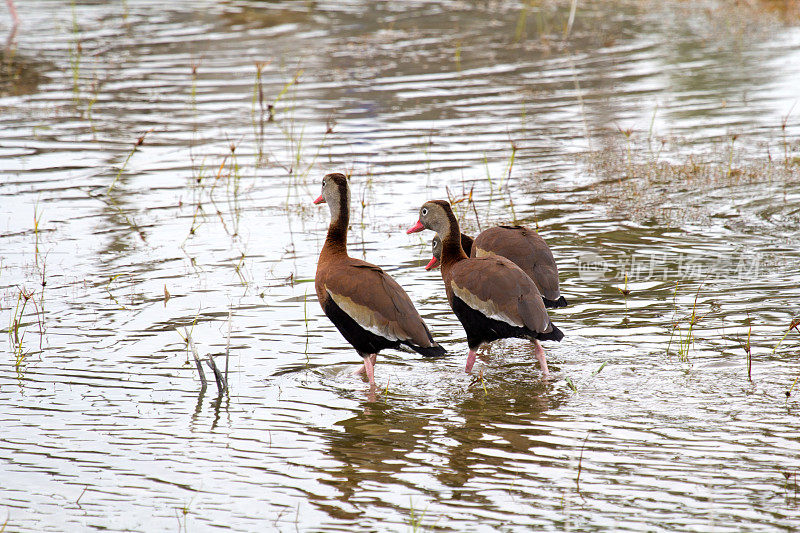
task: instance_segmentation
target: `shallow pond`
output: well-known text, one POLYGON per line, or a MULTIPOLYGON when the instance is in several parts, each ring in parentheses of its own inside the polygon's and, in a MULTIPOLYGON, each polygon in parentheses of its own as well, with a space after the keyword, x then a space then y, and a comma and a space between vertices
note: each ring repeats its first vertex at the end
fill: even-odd
POLYGON ((800 32, 795 5, 778 3, 580 2, 570 24, 570 2, 371 2, 18 2, 21 23, 4 48, 0 81, 0 314, 5 331, 0 359, 0 531, 119 530, 444 531, 603 530, 791 531, 800 523, 798 389, 786 396, 800 372, 800 332, 787 330, 800 313, 800 105, 800 32), (562 292, 573 305, 550 314, 567 336, 561 343, 545 343, 554 380, 543 383, 529 342, 497 341, 471 377, 463 373, 466 338, 447 305, 439 273, 425 271, 431 234, 405 235, 423 201, 450 195, 468 232, 514 220, 538 227, 560 262, 562 292), (352 172, 351 254, 381 265, 405 287, 450 357, 433 361, 390 350, 378 358, 376 399, 350 373, 359 361, 314 301, 313 276, 329 218, 326 208, 312 205, 324 173, 352 172), (201 388, 185 339, 190 337, 201 354, 230 355, 229 394, 201 388))

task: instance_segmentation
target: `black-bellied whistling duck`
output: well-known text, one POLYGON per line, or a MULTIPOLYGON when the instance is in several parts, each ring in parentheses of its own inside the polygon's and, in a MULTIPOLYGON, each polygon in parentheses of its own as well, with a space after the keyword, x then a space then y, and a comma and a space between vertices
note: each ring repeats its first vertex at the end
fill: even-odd
MULTIPOLYGON (((499 226, 490 228, 481 233, 474 239, 462 233, 460 242, 467 256, 474 257, 481 257, 489 255, 497 255, 507 258, 521 268, 534 282, 542 295, 545 307, 554 308, 567 306, 568 302, 560 295, 558 269, 552 253, 543 238, 530 228, 518 226, 499 226)), ((437 234, 432 241, 432 250, 434 257, 425 269, 437 268, 440 258, 437 254, 441 253, 440 240, 437 234)))
POLYGON ((425 356, 441 356, 447 352, 433 340, 430 332, 407 294, 398 283, 377 266, 347 255, 347 233, 349 221, 350 193, 347 179, 341 172, 325 175, 322 182, 322 193, 313 203, 328 203, 331 214, 331 220, 326 239, 319 258, 315 280, 316 294, 324 312, 344 337, 364 359, 364 366, 357 372, 366 371, 370 384, 374 385, 374 368, 378 352, 386 348, 393 348, 403 344, 425 356))
POLYGON ((535 347, 535 353, 545 377, 549 374, 544 350, 537 340, 562 340, 563 334, 550 320, 540 293, 536 285, 526 273, 511 261, 498 255, 491 255, 480 257, 468 257, 463 249, 459 225, 449 203, 445 201, 428 201, 421 207, 419 221, 407 233, 430 229, 437 233, 442 242, 441 263, 441 272, 450 305, 466 331, 469 350, 465 371, 471 372, 477 354, 476 350, 481 344, 503 338, 514 337, 531 339, 535 347))

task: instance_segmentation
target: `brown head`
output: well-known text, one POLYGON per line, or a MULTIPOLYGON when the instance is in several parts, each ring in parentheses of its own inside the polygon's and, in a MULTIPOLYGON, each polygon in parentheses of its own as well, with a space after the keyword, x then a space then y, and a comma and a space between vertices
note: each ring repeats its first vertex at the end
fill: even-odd
POLYGON ((349 219, 350 192, 347 178, 344 174, 338 173, 330 173, 323 177, 322 184, 322 194, 313 202, 316 204, 327 203, 330 209, 332 222, 342 218, 343 212, 349 219))
POLYGON ((442 237, 453 231, 459 232, 457 220, 448 201, 438 200, 427 201, 420 209, 419 219, 415 226, 407 230, 407 233, 413 233, 428 229, 433 230, 442 237))
POLYGON ((425 267, 426 271, 427 270, 438 268, 441 261, 441 254, 442 250, 441 239, 438 234, 434 236, 431 242, 431 250, 433 256, 425 267))
POLYGON ((322 179, 322 194, 314 202, 315 204, 326 203, 330 206, 331 220, 326 241, 326 246, 331 245, 333 250, 346 250, 347 230, 349 222, 350 193, 347 176, 340 173, 329 173, 322 179))
POLYGON ((442 260, 446 262, 467 257, 462 248, 460 232, 458 222, 448 202, 439 200, 427 201, 420 209, 419 219, 415 226, 409 229, 406 233, 413 233, 427 229, 435 231, 442 241, 442 260))

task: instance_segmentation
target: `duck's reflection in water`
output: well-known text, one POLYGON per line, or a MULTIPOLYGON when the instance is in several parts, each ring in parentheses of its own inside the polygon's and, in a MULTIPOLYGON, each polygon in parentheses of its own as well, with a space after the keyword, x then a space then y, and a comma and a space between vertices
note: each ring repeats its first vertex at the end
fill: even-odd
MULTIPOLYGON (((360 516, 363 506, 379 506, 405 514, 406 499, 393 499, 370 489, 377 486, 396 485, 395 495, 424 493, 434 501, 462 501, 468 504, 492 505, 480 492, 468 486, 471 479, 496 474, 509 479, 536 478, 539 464, 544 465, 550 459, 537 456, 533 449, 555 446, 550 439, 540 438, 550 434, 541 421, 551 418, 546 413, 562 404, 564 396, 554 391, 552 384, 539 381, 525 369, 526 382, 512 381, 512 375, 484 386, 478 382, 450 402, 443 396, 398 399, 393 393, 383 399, 384 391, 372 387, 367 393, 362 412, 337 424, 341 431, 328 431, 330 468, 325 470, 328 479, 323 482, 337 489, 338 495, 332 499, 311 499, 313 503, 335 518, 354 518, 360 516), (521 470, 519 462, 530 462, 521 470)), ((524 368, 516 367, 511 372, 517 378, 524 368)))

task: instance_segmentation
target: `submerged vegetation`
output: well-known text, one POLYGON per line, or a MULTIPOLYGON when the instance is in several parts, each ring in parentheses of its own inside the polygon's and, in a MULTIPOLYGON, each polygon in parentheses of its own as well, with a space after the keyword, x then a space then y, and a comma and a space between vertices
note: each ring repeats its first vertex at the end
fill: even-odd
MULTIPOLYGON (((630 133, 624 135, 624 146, 615 145, 613 140, 602 150, 587 156, 588 169, 600 178, 595 188, 597 200, 606 204, 616 213, 640 220, 655 219, 662 223, 675 223, 698 221, 714 216, 714 206, 707 201, 708 196, 723 196, 730 200, 739 197, 746 187, 757 185, 771 186, 777 193, 800 183, 800 142, 788 140, 782 135, 780 142, 761 147, 762 155, 736 144, 737 135, 711 143, 711 148, 684 140, 660 138, 632 139, 630 133)), ((774 129, 776 134, 785 129, 785 125, 774 129)))
MULTIPOLYGON (((585 161, 588 169, 597 179, 593 192, 595 200, 615 216, 629 218, 640 224, 675 227, 687 224, 710 228, 721 223, 731 231, 747 227, 776 228, 782 233, 800 230, 800 215, 795 204, 787 200, 787 194, 800 188, 800 141, 788 139, 784 134, 788 117, 770 132, 771 141, 756 144, 743 142, 741 135, 701 142, 654 136, 652 126, 646 135, 637 135, 636 129, 618 129, 619 136, 607 138, 605 149, 587 154, 585 161), (754 218, 749 204, 769 206, 754 218), (741 209, 731 210, 732 205, 742 205, 741 209)), ((706 349, 720 330, 730 327, 725 318, 726 307, 705 283, 711 275, 717 288, 722 280, 734 287, 764 275, 771 268, 791 268, 778 258, 768 258, 769 252, 749 253, 744 249, 704 258, 697 256, 668 258, 665 252, 659 259, 663 273, 653 271, 654 255, 637 263, 629 261, 619 268, 617 289, 625 298, 641 296, 629 288, 629 267, 637 281, 656 280, 663 282, 677 275, 672 288, 672 310, 668 322, 669 337, 666 343, 666 355, 691 366, 693 354, 699 341, 706 349), (686 283, 696 286, 687 293, 686 283)), ((754 342, 761 346, 776 342, 771 352, 774 356, 782 342, 796 325, 794 321, 778 340, 771 334, 761 331, 757 340, 749 310, 744 329, 732 337, 726 334, 745 355, 746 378, 753 381, 754 342)), ((783 326, 773 322, 760 324, 774 332, 783 326)))
POLYGON ((674 340, 677 347, 676 353, 679 361, 686 363, 690 363, 689 354, 695 343, 695 326, 705 317, 698 315, 697 302, 702 286, 698 287, 692 304, 690 313, 685 317, 677 317, 679 311, 677 302, 678 286, 676 282, 673 302, 675 305, 675 312, 669 340, 666 349, 667 355, 671 355, 670 349, 672 348, 674 340))

